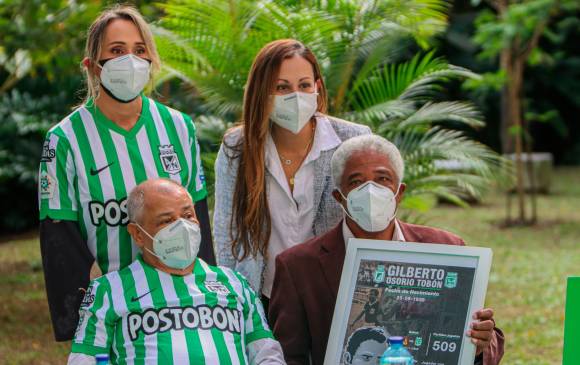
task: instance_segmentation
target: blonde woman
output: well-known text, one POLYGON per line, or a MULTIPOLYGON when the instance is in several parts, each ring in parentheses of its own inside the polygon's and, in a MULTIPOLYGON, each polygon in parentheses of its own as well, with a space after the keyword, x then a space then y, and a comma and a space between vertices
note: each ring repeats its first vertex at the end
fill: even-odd
POLYGON ((262 297, 266 309, 274 281, 275 258, 281 251, 328 231, 342 219, 342 211, 330 193, 334 190, 330 168, 331 157, 342 141, 358 135, 371 133, 368 127, 338 119, 326 114, 326 91, 318 63, 314 54, 300 42, 290 39, 273 41, 263 47, 254 60, 245 89, 242 123, 226 134, 216 161, 216 205, 214 211, 214 237, 220 265, 231 267, 243 274, 262 297))
MULTIPOLYGON (((127 266, 134 260, 138 251, 125 227, 129 222, 126 203, 127 197, 132 188, 144 180, 160 177, 171 179, 184 186, 192 196, 202 232, 202 245, 199 256, 209 264, 215 264, 206 200, 206 190, 194 125, 188 116, 144 96, 143 90, 149 83, 160 62, 150 29, 138 11, 131 7, 117 6, 103 12, 89 28, 83 65, 86 74, 88 94, 85 102, 49 131, 44 143, 39 173, 40 237, 48 299, 56 339, 60 341, 72 339, 78 320, 78 309, 83 297, 83 289, 89 284, 89 271, 94 260, 104 274, 127 266)), ((166 225, 169 218, 160 217, 160 222, 166 225)))

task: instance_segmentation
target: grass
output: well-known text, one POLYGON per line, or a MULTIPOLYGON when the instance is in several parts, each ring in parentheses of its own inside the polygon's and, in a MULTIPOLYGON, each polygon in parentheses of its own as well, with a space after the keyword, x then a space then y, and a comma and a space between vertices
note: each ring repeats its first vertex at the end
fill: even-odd
MULTIPOLYGON (((505 216, 505 196, 499 193, 491 196, 481 205, 466 209, 449 206, 440 206, 427 213, 428 224, 449 230, 462 236, 469 245, 491 247, 494 252, 494 261, 487 294, 487 305, 495 309, 497 324, 506 334, 506 353, 501 364, 514 365, 549 365, 561 363, 566 277, 572 275, 580 275, 580 185, 580 168, 557 168, 554 178, 552 195, 540 196, 538 202, 540 222, 536 227, 499 228, 499 221, 505 216)), ((0 364, 64 364, 71 344, 54 342, 47 308, 40 257, 38 239, 34 235, 7 240, 0 245, 0 364)))
POLYGON ((492 271, 487 292, 486 305, 495 309, 496 322, 506 335, 505 355, 502 364, 517 365, 545 365, 561 364, 562 356, 566 278, 573 275, 580 276, 580 183, 580 168, 564 168, 556 170, 551 195, 540 196, 538 202, 539 224, 534 227, 500 228, 499 223, 505 216, 505 195, 500 193, 490 197, 481 205, 466 209, 448 206, 438 207, 428 213, 429 224, 446 229, 462 236, 469 245, 491 247, 494 253, 492 271))

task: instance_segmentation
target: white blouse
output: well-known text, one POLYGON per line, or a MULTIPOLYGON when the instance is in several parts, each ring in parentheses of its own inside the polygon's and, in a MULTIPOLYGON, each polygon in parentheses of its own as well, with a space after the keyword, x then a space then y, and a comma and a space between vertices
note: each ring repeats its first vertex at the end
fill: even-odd
POLYGON ((321 152, 337 147, 341 142, 330 122, 324 115, 316 114, 316 126, 314 140, 310 151, 294 176, 294 191, 290 190, 281 162, 272 137, 268 134, 265 148, 267 173, 266 180, 267 196, 271 221, 271 233, 269 242, 262 294, 269 298, 271 293, 275 271, 275 259, 278 254, 291 247, 304 242, 313 237, 313 224, 315 216, 313 180, 314 176, 314 161, 319 158, 321 152))

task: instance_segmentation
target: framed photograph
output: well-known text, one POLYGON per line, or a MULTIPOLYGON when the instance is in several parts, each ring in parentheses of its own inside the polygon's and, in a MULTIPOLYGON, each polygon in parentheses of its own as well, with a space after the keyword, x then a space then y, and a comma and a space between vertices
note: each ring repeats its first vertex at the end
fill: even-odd
POLYGON ((474 312, 483 308, 492 258, 492 251, 488 248, 471 247, 450 245, 350 239, 348 245, 325 358, 325 365, 376 364, 387 347, 386 339, 391 336, 402 336, 406 347, 413 356, 416 365, 458 365, 473 364, 476 348, 465 334, 469 327, 474 312))

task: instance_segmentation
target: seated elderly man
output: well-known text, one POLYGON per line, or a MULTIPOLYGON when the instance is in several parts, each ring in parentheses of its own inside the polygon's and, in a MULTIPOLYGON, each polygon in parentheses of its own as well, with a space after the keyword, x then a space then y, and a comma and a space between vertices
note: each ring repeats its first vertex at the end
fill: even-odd
POLYGON ((201 239, 200 232, 191 196, 182 186, 170 180, 157 179, 146 181, 135 187, 129 196, 127 204, 130 222, 128 230, 141 252, 137 259, 127 267, 94 280, 88 288, 80 309, 80 319, 72 345, 68 364, 95 364, 94 355, 108 353, 113 364, 141 363, 150 364, 285 364, 279 343, 274 340, 266 321, 262 305, 244 278, 230 269, 210 266, 197 257, 201 239))
MULTIPOLYGON (((366 135, 350 139, 342 144, 333 155, 331 166, 336 189, 333 194, 345 212, 345 219, 334 228, 325 234, 293 247, 277 256, 275 281, 270 303, 269 316, 275 336, 280 341, 288 364, 305 364, 309 363, 323 365, 345 254, 345 243, 351 238, 465 245, 460 238, 450 233, 433 228, 404 223, 394 218, 406 186, 402 182, 404 166, 400 153, 394 145, 380 136, 366 135)), ((470 329, 467 334, 478 348, 475 364, 498 364, 503 354, 504 336, 495 326, 492 309, 483 309, 476 312, 470 329)))

